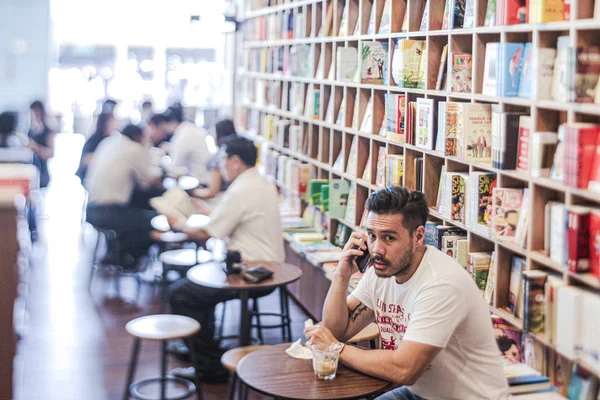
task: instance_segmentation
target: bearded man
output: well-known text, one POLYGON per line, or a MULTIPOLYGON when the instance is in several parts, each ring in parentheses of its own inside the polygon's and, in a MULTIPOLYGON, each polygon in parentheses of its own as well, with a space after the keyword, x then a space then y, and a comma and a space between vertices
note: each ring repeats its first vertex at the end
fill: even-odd
POLYGON ((383 350, 365 350, 350 346, 343 347, 339 360, 357 371, 396 383, 402 386, 377 398, 383 400, 457 399, 463 400, 507 399, 508 388, 495 338, 488 307, 472 278, 455 260, 433 247, 424 245, 424 228, 429 210, 423 193, 398 186, 392 186, 372 193, 367 202, 366 234, 355 231, 345 247, 325 302, 322 324, 304 329, 310 343, 333 342, 345 342, 374 321, 378 323, 383 350), (351 275, 357 271, 356 257, 362 255, 364 250, 370 253, 372 267, 368 268, 356 289, 347 297, 347 289, 351 275))

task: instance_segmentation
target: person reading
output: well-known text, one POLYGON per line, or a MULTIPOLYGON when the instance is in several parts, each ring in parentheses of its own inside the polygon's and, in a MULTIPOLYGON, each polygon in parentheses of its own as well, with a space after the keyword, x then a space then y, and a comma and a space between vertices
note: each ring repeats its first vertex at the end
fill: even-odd
POLYGON ((305 334, 311 344, 326 342, 345 342, 374 321, 378 323, 383 350, 367 350, 346 346, 341 350, 340 361, 359 371, 403 386, 378 397, 382 400, 458 399, 462 400, 507 399, 508 388, 495 338, 488 307, 475 283, 463 267, 437 249, 424 244, 425 226, 428 215, 428 207, 423 193, 398 186, 392 186, 372 193, 366 203, 367 211, 366 234, 355 231, 345 246, 324 305, 322 324, 305 328, 305 334), (370 253, 372 267, 368 268, 355 290, 347 297, 347 290, 350 277, 357 269, 355 257, 362 255, 364 250, 370 253))

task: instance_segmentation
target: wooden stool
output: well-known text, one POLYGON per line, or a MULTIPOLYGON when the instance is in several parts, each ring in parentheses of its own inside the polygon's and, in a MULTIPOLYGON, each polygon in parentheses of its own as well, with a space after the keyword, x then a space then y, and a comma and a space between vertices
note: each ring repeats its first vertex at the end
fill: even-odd
POLYGON ((166 375, 167 365, 167 341, 170 340, 186 338, 200 331, 200 324, 194 319, 180 315, 164 314, 158 314, 141 317, 128 322, 126 326, 127 332, 135 338, 129 367, 125 391, 123 399, 127 400, 131 397, 141 400, 150 400, 150 398, 138 392, 141 388, 150 384, 160 382, 161 392, 160 400, 167 400, 165 396, 167 382, 173 382, 186 386, 186 391, 178 396, 169 398, 168 400, 181 400, 189 397, 194 393, 198 393, 198 399, 202 398, 201 387, 197 388, 191 381, 181 378, 166 375), (132 383, 138 360, 141 339, 161 341, 162 348, 161 357, 161 376, 143 379, 132 383))
POLYGON ((379 338, 379 329, 377 323, 371 323, 361 331, 353 337, 347 341, 347 343, 356 344, 362 342, 369 341, 371 349, 376 349, 377 347, 376 339, 379 338))
MULTIPOLYGON (((252 346, 239 347, 228 351, 221 356, 221 362, 224 368, 231 372, 231 377, 228 389, 228 399, 233 400, 235 396, 236 388, 238 384, 237 371, 237 365, 245 356, 255 351, 256 351, 269 346, 261 345, 256 345, 252 346)), ((247 393, 247 387, 240 382, 240 398, 245 400, 247 393)))

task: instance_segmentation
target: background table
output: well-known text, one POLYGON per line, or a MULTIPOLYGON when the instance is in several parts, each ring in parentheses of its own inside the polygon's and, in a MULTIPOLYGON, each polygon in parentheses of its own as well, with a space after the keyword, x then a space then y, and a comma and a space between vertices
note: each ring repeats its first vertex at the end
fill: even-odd
MULTIPOLYGON (((241 302, 240 346, 250 345, 251 313, 248 307, 248 302, 251 291, 259 289, 266 289, 284 286, 299 279, 302 274, 301 270, 297 267, 293 265, 284 263, 260 261, 246 263, 248 269, 258 265, 262 265, 274 273, 271 277, 257 284, 248 283, 244 281, 241 274, 237 274, 227 275, 223 268, 223 264, 218 262, 205 263, 192 268, 187 273, 187 278, 198 285, 210 288, 228 290, 238 290, 241 302)), ((285 287, 281 290, 285 293, 285 287)))
MULTIPOLYGON (((153 229, 163 232, 166 232, 170 230, 170 226, 167 217, 164 215, 158 215, 151 219, 151 225, 153 229)), ((193 228, 199 228, 207 224, 209 220, 208 216, 201 214, 192 214, 188 219, 185 224, 187 226, 193 228)))
POLYGON ((284 352, 292 343, 288 343, 268 347, 252 353, 244 357, 238 365, 237 370, 238 377, 248 386, 262 393, 276 398, 287 399, 355 399, 365 397, 383 390, 390 384, 380 379, 365 375, 349 368, 340 363, 338 369, 336 379, 329 381, 320 380, 315 377, 312 365, 312 360, 304 360, 294 359, 284 352))

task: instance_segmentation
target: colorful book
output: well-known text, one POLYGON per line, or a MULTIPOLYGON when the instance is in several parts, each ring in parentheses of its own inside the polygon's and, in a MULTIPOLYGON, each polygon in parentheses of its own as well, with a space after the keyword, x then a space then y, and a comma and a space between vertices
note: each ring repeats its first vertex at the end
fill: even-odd
POLYGON ((329 182, 329 218, 343 218, 345 215, 346 208, 348 201, 348 195, 350 187, 349 181, 342 179, 334 179, 329 182))
POLYGON ((545 314, 544 289, 548 274, 542 271, 523 271, 523 286, 522 290, 523 296, 523 331, 534 333, 543 333, 545 330, 545 314))
POLYGON ((509 286, 509 291, 508 306, 512 313, 518 318, 522 318, 523 314, 522 283, 522 273, 525 269, 526 262, 525 258, 522 257, 512 256, 511 271, 509 286))
POLYGON ((526 248, 527 238, 527 234, 529 222, 529 208, 531 201, 529 188, 525 188, 523 191, 523 195, 521 203, 521 206, 514 239, 515 245, 524 249, 526 248))
POLYGON ((533 46, 531 42, 525 44, 523 56, 523 66, 521 70, 521 75, 519 79, 518 92, 517 96, 523 98, 532 99, 532 85, 533 77, 532 73, 533 69, 533 46))
POLYGON ((600 73, 600 47, 596 46, 588 46, 577 50, 575 83, 574 88, 574 98, 576 102, 585 103, 594 103, 596 88, 598 84, 598 80, 600 73))
POLYGON ((415 144, 418 147, 433 150, 435 136, 434 125, 434 99, 417 98, 417 140, 415 144))
POLYGON ((516 229, 519 217, 523 193, 523 189, 499 188, 497 187, 492 190, 492 225, 493 239, 500 240, 513 240, 516 233, 516 229))
POLYGON ((453 0, 452 18, 450 19, 451 23, 450 29, 458 29, 463 28, 465 13, 465 0, 453 0))
POLYGON ((520 43, 487 43, 486 50, 482 95, 512 97, 517 96, 519 87, 519 82, 522 66, 522 58, 524 50, 524 44, 520 43))
POLYGON ((361 83, 368 84, 383 84, 384 65, 386 64, 387 54, 387 43, 375 41, 376 42, 362 42, 361 51, 361 83))
POLYGON ((488 0, 486 10, 484 24, 485 27, 492 27, 496 26, 496 0, 488 0))
POLYGON ((513 365, 521 363, 523 359, 522 354, 522 334, 521 330, 496 315, 492 315, 492 320, 495 336, 504 365, 513 365))
POLYGON ((398 39, 396 45, 394 56, 392 62, 392 76, 397 86, 407 88, 416 88, 418 87, 421 62, 421 58, 423 55, 425 44, 425 40, 410 40, 398 39))
POLYGON ((450 73, 450 91, 458 93, 471 93, 472 87, 472 56, 471 54, 459 52, 460 53, 450 53, 451 66, 452 66, 450 73))
POLYGON ((517 170, 522 172, 529 173, 529 144, 531 127, 532 123, 531 118, 532 117, 523 115, 519 119, 519 134, 517 156, 517 170))
POLYGON ((468 204, 467 203, 466 225, 471 231, 483 237, 487 238, 491 237, 492 219, 492 198, 493 190, 496 186, 496 175, 492 173, 474 171, 470 173, 469 180, 470 184, 468 190, 467 198, 468 204))
POLYGON ((481 292, 484 296, 486 286, 487 284, 492 254, 485 252, 472 252, 468 253, 467 264, 467 271, 471 276, 474 280, 481 292))
POLYGON ((459 103, 457 135, 459 142, 460 156, 465 161, 487 164, 491 163, 492 159, 492 116, 490 104, 470 103, 459 103))

